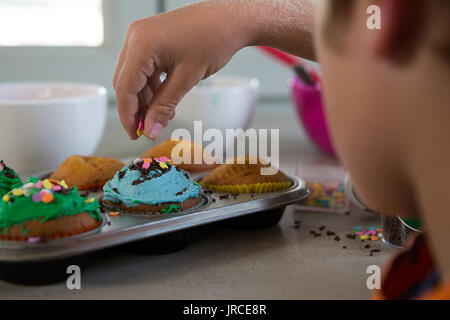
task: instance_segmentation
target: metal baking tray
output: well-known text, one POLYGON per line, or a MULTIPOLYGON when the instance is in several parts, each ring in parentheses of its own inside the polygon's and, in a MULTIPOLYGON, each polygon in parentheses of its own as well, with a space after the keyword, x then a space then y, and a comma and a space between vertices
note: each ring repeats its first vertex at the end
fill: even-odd
MULTIPOLYGON (((141 215, 120 213, 117 217, 109 216, 108 211, 102 213, 103 223, 96 229, 83 234, 36 243, 31 243, 23 241, 0 241, 0 262, 9 263, 23 263, 55 260, 78 256, 107 248, 178 231, 184 230, 257 212, 265 211, 277 208, 283 208, 288 205, 296 203, 308 196, 308 191, 304 180, 298 177, 290 176, 293 185, 288 189, 276 192, 261 194, 242 194, 236 195, 214 192, 210 194, 202 191, 201 195, 204 201, 204 205, 193 210, 180 213, 157 215, 141 215)), ((104 192, 90 192, 88 196, 94 196, 101 202, 104 192)), ((49 176, 48 171, 47 174, 35 175, 41 179, 49 176)), ((193 176, 193 180, 199 180, 199 176, 193 176)))

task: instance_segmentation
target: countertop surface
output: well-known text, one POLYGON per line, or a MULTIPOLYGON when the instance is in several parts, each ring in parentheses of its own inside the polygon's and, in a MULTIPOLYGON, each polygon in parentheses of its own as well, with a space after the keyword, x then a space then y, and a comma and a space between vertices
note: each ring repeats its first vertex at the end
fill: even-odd
MULTIPOLYGON (((380 241, 370 242, 345 238, 356 226, 380 226, 380 217, 359 212, 353 212, 349 215, 334 213, 318 213, 297 211, 294 206, 288 206, 279 225, 264 230, 244 230, 213 226, 209 228, 188 248, 167 255, 147 255, 129 252, 122 248, 109 249, 94 255, 81 274, 81 290, 69 290, 64 282, 51 285, 35 287, 13 285, 0 280, 0 299, 221 299, 369 299, 372 293, 367 287, 367 268, 371 265, 383 266, 387 258, 394 251, 380 241), (322 237, 314 237, 309 231, 316 230, 325 225, 322 237), (340 238, 337 242, 333 236, 326 236, 326 230, 334 231, 340 238), (370 249, 381 249, 379 253, 370 256, 370 249), (294 221, 300 221, 299 228, 295 228, 294 221)), ((251 126, 257 128, 280 128, 280 166, 285 172, 293 174, 303 158, 330 161, 318 152, 306 139, 289 104, 262 104, 256 111, 251 126)), ((116 113, 111 110, 104 138, 96 154, 120 157, 128 157, 143 151, 151 144, 143 139, 130 143, 119 123, 116 113)))

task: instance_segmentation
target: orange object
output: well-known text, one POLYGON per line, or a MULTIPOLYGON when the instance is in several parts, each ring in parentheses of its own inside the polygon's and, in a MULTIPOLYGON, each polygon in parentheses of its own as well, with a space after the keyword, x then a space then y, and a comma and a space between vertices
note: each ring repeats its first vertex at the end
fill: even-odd
POLYGON ((43 195, 42 198, 42 202, 47 203, 49 203, 53 201, 54 197, 52 193, 47 193, 43 195))
POLYGON ((108 213, 109 215, 114 217, 119 215, 120 214, 117 210, 116 212, 110 212, 108 213))

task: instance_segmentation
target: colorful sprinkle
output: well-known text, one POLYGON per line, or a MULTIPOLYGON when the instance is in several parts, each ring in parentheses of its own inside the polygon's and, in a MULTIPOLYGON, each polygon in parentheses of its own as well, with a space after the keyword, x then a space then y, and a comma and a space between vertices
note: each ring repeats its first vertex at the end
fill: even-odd
POLYGON ((40 179, 37 183, 36 181, 35 187, 39 189, 43 188, 42 187, 42 182, 40 179))
POLYGON ((22 196, 23 194, 23 190, 21 189, 13 189, 12 192, 13 195, 16 196, 22 196))
POLYGON ((165 156, 162 157, 161 158, 160 156, 159 161, 163 162, 167 162, 168 160, 169 159, 165 156))
POLYGON ((148 169, 150 167, 150 163, 149 162, 145 162, 142 164, 142 168, 144 169, 148 169))
POLYGON ((30 182, 26 183, 26 184, 22 186, 22 189, 29 189, 35 186, 35 184, 31 182, 30 182))
POLYGON ((336 183, 327 183, 315 182, 307 181, 307 186, 310 191, 310 194, 304 203, 306 206, 313 207, 323 208, 342 211, 347 210, 346 198, 343 189, 343 185, 336 183))
POLYGON ((381 233, 382 229, 375 227, 363 228, 359 226, 358 226, 353 229, 353 234, 360 237, 363 240, 367 240, 369 239, 373 241, 377 241, 381 238, 382 234, 381 233))
POLYGON ((138 129, 137 128, 137 133, 138 137, 143 136, 141 135, 145 134, 144 129, 144 120, 142 117, 139 122, 138 129))
POLYGON ((3 163, 1 161, 0 164, 0 172, 2 172, 3 171, 5 167, 3 163))
POLYGON ((95 198, 93 197, 87 199, 86 198, 85 203, 93 203, 95 200, 95 198))
POLYGON ((45 193, 42 197, 42 202, 47 203, 49 203, 53 201, 54 199, 54 197, 52 193, 45 193))
POLYGON ((62 179, 59 183, 59 185, 63 187, 64 189, 68 189, 69 188, 65 181, 63 180, 62 179))
POLYGON ((153 160, 150 158, 145 158, 142 160, 146 163, 151 163, 153 160))
POLYGON ((176 211, 181 207, 178 205, 173 205, 173 204, 166 207, 161 210, 161 213, 171 213, 176 211))
POLYGON ((40 202, 42 199, 42 195, 41 193, 37 193, 32 196, 32 201, 35 202, 40 202))
POLYGON ((52 187, 52 190, 57 192, 62 190, 62 187, 60 185, 56 185, 52 187))
POLYGON ((41 241, 41 238, 39 237, 30 237, 26 240, 30 243, 36 243, 41 241))
POLYGON ((163 162, 159 162, 159 166, 163 169, 167 169, 168 168, 167 164, 163 162))
POLYGON ((108 212, 109 215, 114 217, 119 215, 121 213, 117 211, 115 212, 108 212))
POLYGON ((2 199, 4 202, 9 202, 10 200, 10 198, 8 194, 7 194, 3 196, 2 199))
POLYGON ((47 179, 46 179, 42 181, 42 186, 46 189, 51 190, 53 186, 53 184, 47 179))

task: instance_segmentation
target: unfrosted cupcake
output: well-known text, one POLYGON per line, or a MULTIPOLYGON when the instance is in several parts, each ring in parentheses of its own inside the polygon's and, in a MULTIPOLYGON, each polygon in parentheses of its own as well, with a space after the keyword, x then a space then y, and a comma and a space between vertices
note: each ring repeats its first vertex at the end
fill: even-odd
POLYGON ((12 169, 7 166, 6 165, 2 159, 0 162, 0 199, 8 192, 12 189, 18 187, 22 186, 22 182, 20 178, 16 172, 12 169))
POLYGON ((155 158, 137 159, 130 165, 126 166, 115 175, 114 178, 107 182, 104 187, 104 204, 110 207, 117 208, 122 211, 136 213, 172 213, 191 208, 199 204, 201 201, 199 194, 201 187, 198 183, 190 181, 190 174, 174 166, 169 159, 163 157, 161 158, 155 158))
POLYGON ((32 177, 29 181, 19 188, 14 188, 4 196, 0 202, 0 239, 5 240, 24 240, 35 241, 40 239, 57 238, 78 234, 91 230, 99 226, 102 220, 98 209, 99 205, 95 198, 85 198, 80 196, 76 188, 70 188, 62 181, 59 182, 47 179, 42 181, 32 177))
POLYGON ((264 163, 258 158, 251 158, 247 156, 245 157, 239 157, 234 159, 233 163, 229 163, 221 165, 203 177, 200 183, 204 188, 220 192, 235 193, 235 194, 246 193, 264 193, 277 191, 289 188, 292 183, 284 173, 279 170, 272 170, 277 173, 270 175, 263 175, 260 170, 264 168, 268 169, 272 166, 268 163, 264 163))
POLYGON ((191 173, 204 172, 214 169, 217 165, 212 155, 207 152, 199 145, 191 141, 185 140, 168 139, 151 148, 142 155, 142 158, 147 158, 156 157, 154 158, 164 157, 171 158, 174 164, 179 168, 191 173), (200 163, 194 163, 194 156, 196 153, 202 156, 200 163), (184 151, 190 151, 190 157, 186 157, 186 161, 184 161, 184 151))
POLYGON ((116 172, 122 168, 125 164, 117 159, 105 157, 91 157, 75 155, 66 159, 50 177, 51 179, 58 180, 64 180, 69 187, 76 187, 80 190, 101 190, 106 182, 112 178, 116 172))

